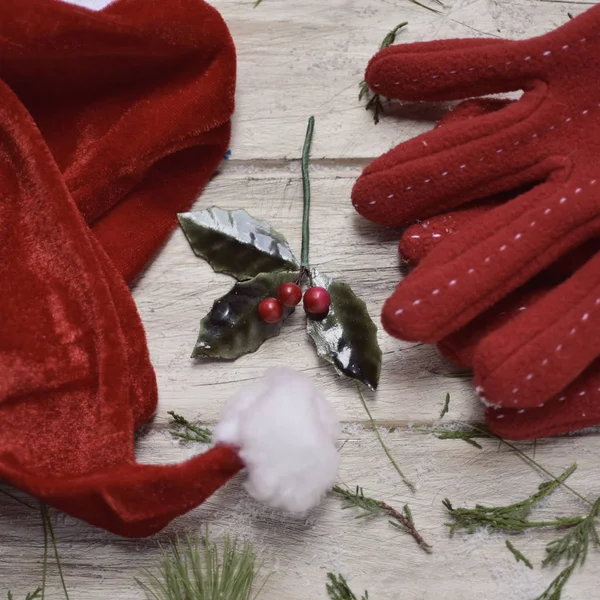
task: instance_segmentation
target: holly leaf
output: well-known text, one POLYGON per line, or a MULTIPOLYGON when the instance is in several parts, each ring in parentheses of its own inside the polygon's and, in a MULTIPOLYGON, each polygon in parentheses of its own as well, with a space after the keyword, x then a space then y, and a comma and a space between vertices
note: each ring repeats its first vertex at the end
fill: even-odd
POLYGON ((262 273, 248 281, 236 283, 228 293, 215 301, 211 310, 201 321, 199 335, 192 354, 193 358, 198 356, 225 359, 235 359, 242 355, 256 351, 266 340, 279 334, 283 321, 293 312, 294 308, 284 308, 283 320, 273 324, 266 323, 258 316, 258 306, 263 299, 276 295, 278 288, 282 283, 296 281, 298 277, 298 272, 284 272, 280 273, 262 273))
POLYGON ((321 320, 307 319, 307 332, 314 342, 319 356, 333 364, 338 373, 360 381, 375 391, 379 382, 382 353, 377 341, 377 328, 368 313, 365 303, 355 295, 349 285, 336 281, 312 268, 311 273, 311 282, 313 286, 321 286, 328 290, 331 297, 331 305, 327 316, 321 320))
POLYGON ((273 229, 269 223, 254 219, 244 209, 228 211, 215 207, 199 211, 178 214, 178 219, 191 247, 196 255, 207 260, 216 272, 223 272, 231 275, 241 281, 250 279, 262 273, 298 270, 299 265, 284 236, 273 229))

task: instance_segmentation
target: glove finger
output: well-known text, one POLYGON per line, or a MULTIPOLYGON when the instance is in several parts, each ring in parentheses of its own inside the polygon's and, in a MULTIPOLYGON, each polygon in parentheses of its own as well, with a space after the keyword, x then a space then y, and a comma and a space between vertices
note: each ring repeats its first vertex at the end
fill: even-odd
POLYGON ((405 232, 400 240, 399 251, 402 259, 410 266, 415 266, 439 244, 449 236, 457 232, 497 205, 491 202, 475 205, 471 207, 435 216, 411 226, 405 232))
POLYGON ((364 79, 371 88, 383 96, 405 100, 419 100, 436 101, 453 100, 530 88, 533 79, 543 75, 552 56, 552 52, 547 49, 540 51, 540 43, 533 40, 516 41, 478 38, 470 39, 446 40, 442 43, 436 42, 397 45, 381 50, 369 62, 364 79))
POLYGON ((600 252, 570 278, 532 306, 528 306, 516 318, 483 339, 476 349, 474 362, 475 380, 478 389, 487 401, 495 405, 523 408, 530 408, 542 405, 565 388, 600 355, 600 252))
POLYGON ((435 343, 468 323, 508 294, 545 269, 560 257, 600 233, 600 200, 595 195, 597 180, 590 180, 585 187, 559 187, 553 182, 547 182, 480 217, 474 226, 461 231, 433 250, 427 257, 396 289, 384 306, 382 319, 385 329, 391 334, 406 340, 435 343))
POLYGON ((538 301, 548 293, 547 288, 534 285, 530 283, 501 300, 490 309, 459 330, 440 341, 437 346, 440 352, 450 360, 462 366, 472 368, 474 364, 476 351, 480 343, 496 331, 506 326, 512 321, 524 310, 538 301))
POLYGON ((371 221, 387 226, 403 226, 417 219, 451 210, 470 201, 544 180, 555 170, 564 166, 565 160, 561 158, 547 158, 548 148, 539 132, 546 130, 549 107, 541 107, 546 90, 544 84, 537 90, 526 94, 519 100, 493 113, 472 118, 467 125, 457 122, 440 127, 396 147, 368 165, 355 183, 352 193, 352 203, 360 214, 371 221))
POLYGON ((579 429, 596 425, 600 423, 600 359, 597 359, 586 371, 562 392, 546 403, 543 407, 530 409, 512 409, 502 408, 498 410, 489 407, 486 413, 486 419, 489 429, 495 434, 503 438, 515 440, 534 439, 547 436, 567 433, 579 429))

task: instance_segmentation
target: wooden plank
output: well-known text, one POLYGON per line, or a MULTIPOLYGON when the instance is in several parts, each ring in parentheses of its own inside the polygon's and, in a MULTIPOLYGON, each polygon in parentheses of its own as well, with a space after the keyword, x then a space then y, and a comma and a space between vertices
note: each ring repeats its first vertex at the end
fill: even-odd
MULTIPOLYGON (((342 436, 340 480, 350 486, 361 485, 366 493, 400 508, 408 501, 424 538, 435 547, 432 556, 420 551, 411 538, 388 525, 386 519, 354 520, 355 512, 341 510, 340 500, 329 496, 320 508, 298 519, 267 508, 251 500, 241 487, 242 477, 228 485, 204 506, 177 520, 163 534, 147 540, 123 540, 53 512, 53 520, 71 598, 108 598, 134 600, 144 598, 132 579, 154 563, 157 556, 156 542, 189 532, 201 534, 207 522, 215 539, 228 532, 251 540, 266 561, 266 570, 274 570, 265 590, 263 600, 313 600, 326 598, 324 587, 326 571, 339 571, 346 575, 356 592, 368 589, 373 600, 469 599, 483 597, 487 600, 533 600, 558 571, 538 568, 546 545, 557 532, 535 532, 510 537, 515 545, 537 565, 534 572, 517 563, 504 546, 506 535, 481 533, 450 537, 444 523, 447 518, 441 500, 448 496, 455 505, 506 504, 531 494, 543 479, 513 452, 484 439, 481 452, 461 441, 443 441, 403 429, 385 435, 391 451, 419 488, 413 495, 399 480, 372 433, 351 425, 342 436)), ((3 588, 23 592, 40 582, 43 541, 38 512, 2 498, 0 514, 0 580, 3 588)), ((535 459, 557 475, 576 460, 580 466, 569 482, 579 491, 593 498, 598 492, 596 472, 600 440, 597 436, 577 436, 539 442, 535 459)), ((140 459, 146 462, 173 462, 195 451, 181 446, 160 430, 148 433, 140 447, 140 459)), ((543 520, 583 512, 581 502, 562 489, 536 509, 535 516, 543 520)), ((585 567, 576 572, 567 599, 592 599, 598 593, 594 552, 585 567)), ((61 598, 56 570, 51 561, 48 599, 61 598)), ((531 444, 519 444, 523 450, 531 455, 531 444)))
MULTIPOLYGON (((224 294, 235 283, 231 277, 215 274, 206 262, 194 256, 181 231, 177 231, 134 288, 134 295, 146 328, 151 355, 159 381, 161 409, 157 418, 164 419, 166 410, 173 409, 211 422, 217 420, 222 404, 244 383, 272 365, 291 365, 314 376, 343 419, 366 419, 353 383, 339 377, 329 365, 317 357, 312 343, 304 331, 305 317, 301 308, 285 324, 280 336, 267 342, 255 353, 241 358, 232 363, 189 359, 197 334, 199 321, 210 309, 214 300, 224 294)), ((370 395, 375 418, 402 423, 410 421, 431 421, 439 415, 446 392, 451 394, 454 414, 465 419, 481 419, 482 410, 469 381, 439 375, 453 368, 430 347, 400 341, 390 337, 380 326, 379 314, 385 298, 392 292, 401 276, 397 251, 398 231, 376 227, 357 215, 348 198, 358 170, 314 169, 312 181, 311 258, 313 265, 333 276, 349 282, 357 294, 366 302, 372 317, 379 327, 379 339, 384 355, 382 379, 378 393, 370 395)), ((283 173, 272 171, 252 175, 234 168, 214 179, 196 204, 196 208, 218 205, 229 209, 247 207, 254 216, 269 220, 274 227, 285 234, 298 254, 301 242, 302 192, 296 164, 283 173)))
POLYGON ((480 0, 449 0, 443 13, 437 15, 405 0, 395 3, 357 0, 332 0, 324 4, 319 0, 305 0, 291 3, 278 0, 265 0, 254 10, 250 0, 215 0, 214 4, 222 13, 232 32, 238 51, 238 88, 232 154, 236 160, 299 157, 306 121, 309 115, 316 115, 317 133, 314 144, 314 157, 354 158, 375 157, 397 144, 429 129, 438 115, 437 109, 415 110, 415 105, 393 106, 394 117, 385 118, 376 126, 357 98, 358 86, 368 62, 389 30, 402 21, 409 21, 408 27, 400 33, 396 42, 401 43, 448 38, 494 36, 521 39, 549 31, 568 20, 567 11, 577 14, 590 6, 584 3, 547 3, 536 0, 505 0, 501 2, 480 0))

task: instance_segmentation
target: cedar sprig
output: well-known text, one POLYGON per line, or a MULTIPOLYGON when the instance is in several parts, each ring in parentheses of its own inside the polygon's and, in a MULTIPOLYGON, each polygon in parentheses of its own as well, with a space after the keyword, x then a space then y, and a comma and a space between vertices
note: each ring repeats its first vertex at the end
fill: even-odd
POLYGON ((530 560, 525 557, 510 541, 511 540, 506 539, 505 542, 508 549, 513 555, 515 558, 517 563, 522 562, 530 569, 533 569, 533 566, 530 560))
MULTIPOLYGON (((326 585, 326 589, 330 600, 359 600, 355 594, 351 590, 345 578, 340 574, 336 575, 332 573, 327 573, 328 582, 326 585)), ((365 591, 364 595, 361 596, 360 600, 369 600, 369 596, 367 591, 365 591)))
MULTIPOLYGON (((41 598, 42 588, 37 588, 34 592, 27 594, 25 600, 34 600, 40 598, 41 598)), ((14 600, 14 598, 11 591, 8 591, 8 600, 14 600)))
POLYGON ((595 502, 587 515, 579 518, 579 522, 573 526, 565 535, 549 543, 546 548, 546 557, 543 562, 543 566, 559 564, 563 560, 569 561, 568 566, 560 572, 547 588, 536 600, 559 600, 565 585, 578 564, 582 566, 586 560, 591 542, 598 548, 600 541, 596 527, 596 519, 600 512, 600 496, 595 502))
MULTIPOLYGON (((384 110, 380 95, 373 93, 364 79, 359 85, 359 93, 358 97, 359 101, 364 98, 368 98, 366 106, 366 111, 372 111, 375 124, 378 124, 380 115, 384 110)), ((380 45, 380 50, 391 46, 395 41, 397 33, 409 23, 407 22, 402 22, 385 35, 380 45)), ((417 4, 421 4, 415 0, 410 0, 417 4)), ((442 3, 438 0, 434 0, 437 2, 442 3)))
POLYGON ((144 570, 145 581, 135 579, 150 600, 254 600, 261 592, 266 582, 266 577, 259 589, 253 594, 257 578, 262 566, 257 560, 256 554, 249 542, 239 543, 237 539, 225 537, 221 551, 209 538, 207 533, 200 542, 188 535, 183 541, 179 537, 166 548, 160 547, 161 556, 154 570, 144 570))
POLYGON ((184 442, 207 443, 212 443, 212 433, 210 429, 192 424, 182 416, 172 411, 168 411, 168 413, 172 418, 169 424, 173 427, 180 429, 176 431, 171 431, 171 436, 184 442))
POLYGON ((533 507, 550 494, 566 480, 576 469, 577 465, 573 464, 563 474, 552 480, 544 482, 539 486, 538 491, 522 501, 505 506, 490 507, 478 504, 473 508, 454 508, 449 499, 445 499, 443 503, 452 518, 452 522, 446 523, 452 536, 458 529, 463 529, 470 533, 474 533, 478 528, 485 527, 492 531, 519 532, 534 528, 547 527, 571 527, 580 524, 584 517, 570 517, 564 518, 560 517, 552 521, 530 521, 528 518, 533 507))
POLYGON ((392 517, 388 522, 393 526, 411 535, 415 541, 425 552, 432 553, 432 548, 424 539, 416 527, 412 513, 408 505, 404 506, 402 512, 399 511, 383 501, 375 499, 365 495, 362 488, 359 485, 354 492, 336 485, 333 487, 332 492, 341 498, 345 503, 342 508, 345 509, 354 508, 360 511, 356 518, 360 518, 380 516, 392 517))

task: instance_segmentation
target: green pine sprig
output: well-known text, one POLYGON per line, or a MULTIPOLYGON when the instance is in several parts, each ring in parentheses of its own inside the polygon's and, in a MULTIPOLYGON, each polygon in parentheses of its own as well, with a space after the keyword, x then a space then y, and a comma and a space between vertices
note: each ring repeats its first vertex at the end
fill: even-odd
POLYGON ((249 542, 240 543, 236 538, 225 537, 221 549, 209 539, 208 533, 199 541, 189 536, 182 540, 178 538, 166 548, 160 546, 161 556, 154 570, 144 570, 145 581, 135 579, 145 593, 148 600, 254 600, 261 592, 268 578, 264 579, 259 589, 253 594, 262 565, 258 561, 254 550, 249 542))
MULTIPOLYGON (((359 93, 358 98, 360 102, 364 98, 368 98, 366 106, 366 111, 372 111, 375 124, 379 124, 380 116, 384 111, 383 105, 381 100, 381 96, 372 92, 365 80, 362 80, 359 85, 359 93)), ((407 22, 402 22, 385 35, 380 45, 380 50, 381 50, 390 46, 395 42, 397 33, 409 23, 407 22)), ((410 0, 415 3, 428 8, 416 0, 410 0)), ((438 2, 441 4, 440 0, 434 0, 438 2)))
POLYGON ((408 505, 404 506, 402 512, 397 510, 385 502, 365 495, 362 488, 357 486, 355 492, 336 485, 331 491, 344 501, 342 508, 345 509, 354 508, 360 511, 356 518, 383 516, 390 518, 388 522, 393 526, 411 535, 417 544, 427 553, 432 553, 432 548, 424 539, 416 527, 412 513, 408 505))
POLYGON ((560 600, 563 589, 578 564, 581 566, 585 563, 591 542, 598 548, 600 541, 596 525, 596 520, 600 512, 600 496, 595 502, 587 515, 579 518, 579 522, 573 525, 571 529, 563 536, 549 543, 546 548, 546 557, 543 561, 542 566, 557 565, 564 560, 569 562, 566 568, 562 570, 546 589, 536 600, 560 600))
POLYGON ((533 566, 529 559, 527 559, 507 538, 505 541, 506 546, 516 559, 517 563, 522 562, 530 569, 533 569, 533 566))
POLYGON ((452 521, 445 524, 449 527, 451 536, 459 529, 465 529, 469 534, 482 527, 505 532, 521 532, 531 528, 550 527, 566 527, 576 525, 581 521, 582 517, 565 518, 558 518, 552 521, 532 521, 528 519, 533 507, 557 489, 576 469, 577 465, 573 464, 561 475, 553 480, 542 482, 537 491, 522 501, 505 506, 490 507, 478 504, 473 508, 454 508, 449 499, 444 499, 443 503, 448 511, 452 521))
MULTIPOLYGON (((328 582, 326 585, 326 589, 330 600, 359 600, 358 597, 353 593, 344 577, 340 574, 336 575, 331 572, 327 573, 328 582)), ((369 596, 367 591, 365 591, 364 595, 361 596, 360 600, 369 600, 369 596)))
POLYGON ((172 418, 169 425, 178 430, 170 432, 173 437, 183 442, 205 443, 207 444, 212 442, 212 433, 210 429, 192 424, 182 416, 172 411, 168 411, 168 413, 172 418))

